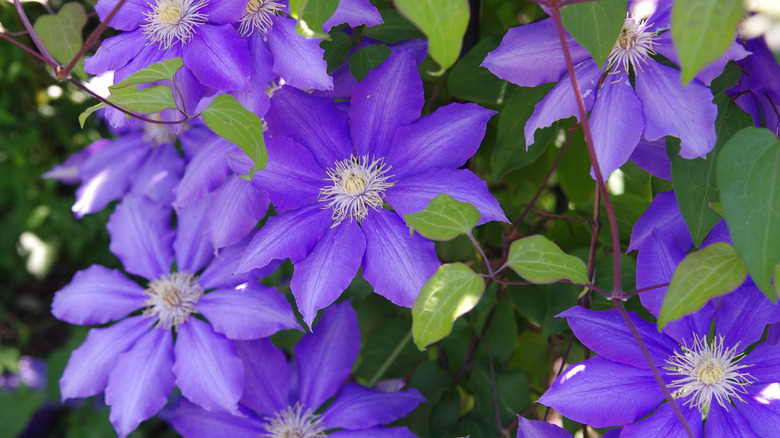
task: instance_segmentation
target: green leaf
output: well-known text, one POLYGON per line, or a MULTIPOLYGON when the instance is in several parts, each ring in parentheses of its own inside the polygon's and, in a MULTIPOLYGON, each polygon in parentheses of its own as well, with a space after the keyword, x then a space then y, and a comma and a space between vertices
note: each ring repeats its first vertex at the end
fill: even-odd
POLYGON ((457 201, 449 195, 443 193, 435 197, 424 210, 411 214, 404 214, 406 222, 412 229, 416 229, 423 236, 433 240, 450 240, 461 234, 468 234, 482 216, 472 204, 457 201))
POLYGON ((83 129, 86 120, 91 114, 100 109, 108 107, 106 103, 101 102, 88 108, 84 111, 78 116, 78 120, 81 128, 83 129))
POLYGON ((682 82, 686 84, 691 81, 698 72, 721 56, 734 40, 738 22, 746 12, 743 0, 690 0, 675 2, 672 13, 672 35, 679 58, 682 72, 682 82))
POLYGON ((442 339, 451 332, 455 320, 473 308, 479 301, 484 291, 484 280, 463 263, 444 264, 424 285, 412 308, 413 321, 412 326, 413 339, 418 348, 422 351, 427 346, 442 339))
POLYGON ((489 36, 481 40, 452 67, 447 79, 448 89, 453 96, 460 99, 487 105, 499 105, 503 103, 506 97, 516 86, 495 76, 488 70, 480 65, 488 53, 496 49, 501 40, 497 37, 489 36))
POLYGON ((716 182, 716 167, 719 153, 725 143, 737 132, 741 129, 753 125, 753 118, 731 102, 731 97, 720 95, 715 100, 718 104, 718 120, 716 121, 717 141, 713 151, 708 154, 706 158, 686 159, 679 156, 680 140, 674 137, 667 137, 667 151, 671 160, 672 181, 680 210, 691 234, 694 243, 698 248, 713 227, 721 220, 721 216, 710 207, 715 202, 719 202, 720 194, 716 182))
POLYGON ((131 93, 122 93, 109 96, 107 100, 128 110, 136 113, 145 114, 156 113, 169 108, 177 108, 171 89, 167 86, 155 85, 141 90, 137 90, 131 93))
POLYGON ((497 139, 491 158, 492 174, 497 180, 512 170, 530 165, 541 156, 550 140, 558 133, 556 125, 536 131, 534 144, 527 149, 524 128, 526 123, 533 113, 535 105, 544 97, 554 84, 546 84, 535 88, 517 87, 513 92, 507 103, 499 113, 497 139))
POLYGON ((245 108, 233 97, 229 95, 218 95, 202 113, 203 119, 207 126, 218 135, 240 147, 254 162, 254 166, 250 170, 249 175, 250 179, 255 172, 262 169, 266 166, 268 157, 264 142, 262 123, 258 116, 245 108))
POLYGON ((176 57, 161 62, 155 63, 144 69, 140 70, 122 81, 109 87, 112 94, 127 92, 137 90, 137 85, 165 80, 173 81, 174 76, 183 65, 182 58, 176 57))
POLYGON ((405 18, 397 11, 393 9, 384 9, 379 11, 383 19, 383 23, 366 29, 365 35, 371 38, 387 43, 393 43, 412 38, 416 38, 421 39, 426 37, 415 25, 405 18))
POLYGON ((721 193, 722 209, 737 251, 744 261, 752 278, 760 289, 773 301, 775 296, 771 283, 772 269, 780 260, 780 186, 780 140, 768 129, 750 127, 739 131, 724 145, 718 159, 717 168, 717 183, 721 193))
POLYGON ((620 34, 626 18, 627 0, 601 0, 569 4, 561 9, 561 16, 564 27, 574 39, 590 53, 599 68, 603 68, 606 61, 620 34))
POLYGON ((669 322, 695 312, 705 305, 710 298, 731 292, 743 283, 747 275, 747 270, 744 263, 732 246, 724 242, 717 242, 699 251, 694 252, 686 256, 677 267, 665 296, 658 318, 658 325, 659 331, 669 322))
POLYGON ((368 73, 372 69, 384 62, 391 53, 391 50, 386 46, 382 44, 375 44, 357 50, 350 58, 349 62, 350 70, 353 76, 357 81, 361 81, 368 73))
POLYGON ((587 268, 585 264, 581 259, 563 252, 555 243, 540 235, 533 235, 514 241, 510 247, 507 265, 519 275, 529 281, 535 283, 550 283, 565 279, 578 283, 588 283, 587 268))
MULTIPOLYGON (((82 30, 87 21, 85 9, 80 3, 70 2, 64 4, 56 15, 44 15, 37 19, 33 27, 40 40, 55 60, 64 66, 70 63, 73 58, 78 52, 82 45, 82 30)), ((86 80, 83 70, 83 60, 80 60, 72 71, 86 80)))
POLYGON ((291 16, 299 21, 295 29, 301 35, 308 38, 312 38, 329 39, 329 36, 323 32, 323 27, 325 23, 335 12, 339 4, 339 0, 290 0, 289 4, 291 16))
POLYGON ((429 73, 436 76, 443 74, 446 70, 456 62, 460 53, 463 40, 470 16, 468 0, 396 0, 394 3, 399 12, 412 22, 428 37, 428 52, 432 59, 440 65, 441 69, 437 72, 429 73))
POLYGON ((352 48, 352 43, 349 36, 342 32, 333 30, 330 34, 330 40, 324 40, 320 43, 320 47, 325 51, 323 57, 327 64, 327 71, 329 75, 337 68, 341 66, 348 58, 349 52, 352 48))

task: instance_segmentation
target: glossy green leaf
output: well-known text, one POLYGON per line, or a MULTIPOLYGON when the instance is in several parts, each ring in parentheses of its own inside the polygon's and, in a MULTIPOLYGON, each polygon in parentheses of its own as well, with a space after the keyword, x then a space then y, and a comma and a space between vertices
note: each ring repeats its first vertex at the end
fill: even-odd
POLYGON ((577 283, 588 283, 587 266, 581 259, 563 252, 555 243, 540 235, 533 235, 515 241, 511 244, 507 264, 513 270, 520 276, 533 283, 550 283, 565 279, 577 283))
POLYGON ((626 18, 627 0, 601 0, 569 4, 561 9, 561 16, 564 27, 575 40, 589 52, 599 67, 603 68, 606 61, 619 36, 626 18))
POLYGON ((99 109, 109 107, 106 103, 101 102, 86 109, 78 116, 78 120, 81 128, 83 129, 86 119, 92 114, 99 109))
POLYGON ((391 53, 391 50, 386 46, 382 44, 375 44, 359 49, 350 57, 349 62, 350 70, 353 76, 357 81, 361 81, 368 73, 372 69, 384 62, 391 53))
POLYGON ((339 4, 339 0, 289 0, 290 15, 297 19, 298 23, 296 29, 299 34, 308 38, 316 38, 327 39, 330 37, 322 31, 325 23, 335 12, 339 4))
POLYGON ((480 65, 488 53, 496 49, 501 40, 497 37, 489 36, 481 40, 452 67, 447 78, 448 89, 453 96, 460 99, 487 105, 502 105, 516 86, 498 78, 485 68, 480 65))
POLYGON ((435 197, 424 210, 411 214, 404 215, 407 224, 422 235, 432 240, 450 240, 461 234, 468 234, 479 220, 481 216, 477 209, 471 204, 458 201, 446 194, 440 194, 435 197))
POLYGON ((165 80, 173 81, 174 76, 183 65, 182 58, 176 57, 161 62, 155 63, 144 69, 140 70, 122 81, 109 87, 112 94, 134 91, 137 89, 137 85, 165 80))
POLYGON ((342 65, 346 61, 353 46, 349 36, 342 32, 338 31, 331 31, 329 40, 324 40, 320 43, 320 47, 325 51, 323 57, 328 66, 327 71, 330 75, 334 70, 342 65))
MULTIPOLYGON (((78 52, 82 45, 82 30, 87 21, 85 9, 80 3, 70 2, 64 4, 56 15, 43 15, 36 20, 33 27, 40 40, 55 60, 64 66, 70 63, 73 58, 78 52)), ((85 78, 83 71, 83 60, 80 60, 72 71, 85 78)))
POLYGON ((735 247, 745 263, 752 278, 760 289, 773 301, 775 296, 772 288, 771 281, 773 267, 780 261, 780 169, 780 140, 768 129, 750 127, 739 131, 724 145, 718 159, 717 168, 717 184, 720 190, 723 213, 730 230, 735 247))
POLYGON ((684 316, 695 312, 705 305, 710 298, 731 292, 742 284, 747 276, 747 270, 744 263, 737 253, 734 247, 724 242, 717 242, 699 251, 694 252, 686 256, 677 267, 665 296, 658 318, 658 329, 662 329, 669 321, 676 320, 684 316))
POLYGON ((422 351, 427 346, 442 339, 451 332, 456 319, 472 309, 479 301, 484 291, 484 280, 463 263, 444 264, 424 285, 412 308, 413 321, 412 326, 413 339, 418 348, 422 351))
POLYGON ((169 108, 176 108, 176 104, 171 90, 168 86, 154 85, 141 90, 137 90, 131 93, 127 93, 115 94, 108 97, 107 100, 124 108, 135 113, 146 114, 156 113, 169 108))
POLYGON ((393 43, 412 38, 425 38, 425 36, 417 27, 404 17, 397 11, 393 9, 383 9, 379 11, 383 19, 383 23, 366 29, 365 34, 369 37, 387 43, 393 43))
POLYGON ((460 53, 463 39, 469 20, 469 5, 467 0, 395 0, 394 4, 398 11, 418 27, 428 38, 428 55, 442 67, 438 72, 431 72, 432 75, 441 75, 456 62, 460 53))
POLYGON ((237 145, 253 160, 254 164, 249 173, 250 179, 256 171, 263 169, 266 165, 268 157, 264 142, 262 123, 258 116, 245 108, 233 97, 229 95, 220 95, 213 100, 209 107, 202 111, 203 120, 209 128, 221 137, 237 145))
POLYGON ((702 69, 720 57, 734 40, 738 22, 746 12, 743 0, 689 0, 675 2, 672 13, 672 35, 681 65, 683 83, 687 84, 702 69))

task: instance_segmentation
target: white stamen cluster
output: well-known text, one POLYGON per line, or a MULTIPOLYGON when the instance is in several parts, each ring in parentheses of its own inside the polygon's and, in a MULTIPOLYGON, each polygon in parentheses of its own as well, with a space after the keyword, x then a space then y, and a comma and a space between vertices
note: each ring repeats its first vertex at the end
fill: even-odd
POLYGON ((670 384, 670 388, 678 388, 672 395, 675 399, 690 396, 685 404, 700 411, 705 419, 709 411, 711 402, 714 397, 718 404, 726 409, 731 401, 738 400, 744 402, 739 393, 746 394, 745 386, 753 383, 753 379, 749 374, 739 371, 750 366, 738 364, 744 357, 743 353, 736 353, 737 345, 729 349, 724 348, 722 337, 715 338, 708 345, 705 339, 694 336, 694 344, 689 348, 682 346, 680 352, 676 352, 665 362, 670 366, 664 367, 674 375, 682 376, 670 384))
POLYGON ((178 42, 185 44, 191 40, 193 30, 208 21, 208 15, 198 11, 207 5, 207 0, 157 0, 156 4, 152 7, 152 11, 145 14, 147 23, 141 26, 147 39, 153 42, 158 42, 161 48, 168 49, 174 44, 178 42))
POLYGON ((143 292, 150 297, 145 301, 147 307, 143 314, 146 317, 158 317, 157 327, 168 329, 175 328, 180 324, 186 322, 190 315, 196 312, 194 306, 202 295, 203 291, 195 276, 187 272, 178 272, 165 275, 149 283, 148 288, 143 292))
POLYGON ((386 180, 393 175, 386 176, 385 173, 392 167, 385 165, 383 159, 370 160, 368 154, 358 159, 354 156, 335 164, 335 169, 329 168, 326 172, 332 184, 321 189, 318 200, 327 204, 324 208, 333 208, 332 219, 335 227, 347 218, 355 219, 359 222, 367 216, 369 207, 377 210, 383 206, 384 191, 395 184, 386 180))
POLYGON ((638 68, 642 72, 641 62, 647 64, 647 57, 655 53, 652 48, 657 38, 657 33, 646 31, 650 25, 645 21, 629 16, 625 21, 621 33, 612 50, 608 58, 608 67, 619 66, 612 73, 618 73, 622 71, 629 72, 629 65, 633 66, 635 73, 638 68))
POLYGON ((272 0, 248 0, 247 5, 240 19, 239 32, 242 36, 250 36, 256 29, 265 34, 272 27, 273 23, 271 16, 279 13, 285 6, 272 0))
POLYGON ((267 433, 264 436, 268 438, 323 438, 327 436, 321 426, 322 420, 318 415, 313 415, 312 409, 303 410, 303 406, 298 402, 294 407, 288 406, 286 410, 277 412, 273 418, 265 417, 267 422, 264 426, 267 433))

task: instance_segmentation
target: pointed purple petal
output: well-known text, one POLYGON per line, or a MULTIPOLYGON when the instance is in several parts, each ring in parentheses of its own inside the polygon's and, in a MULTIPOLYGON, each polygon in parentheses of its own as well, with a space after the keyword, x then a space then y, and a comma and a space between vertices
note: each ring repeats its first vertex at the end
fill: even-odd
POLYGON ((199 278, 199 282, 205 290, 220 288, 234 288, 244 283, 256 281, 273 273, 281 265, 282 261, 275 261, 263 268, 253 270, 247 273, 235 274, 248 243, 251 239, 252 233, 242 241, 234 245, 221 249, 202 272, 199 278))
POLYGON ((101 139, 92 143, 80 151, 73 153, 63 162, 54 166, 48 171, 41 175, 42 178, 53 179, 65 184, 75 184, 81 182, 81 166, 103 148, 111 144, 111 140, 107 139, 101 139))
POLYGON ((171 216, 171 209, 163 205, 152 202, 145 198, 130 194, 116 207, 107 224, 107 228, 111 237, 110 251, 121 260, 127 272, 152 280, 170 271, 173 259, 173 242, 175 234, 170 224, 171 216))
POLYGON ((344 385, 335 398, 322 415, 322 426, 326 429, 336 428, 355 429, 363 429, 378 425, 388 424, 407 415, 426 399, 415 389, 411 389, 401 392, 383 392, 350 382, 344 385))
POLYGON ((199 11, 209 16, 208 17, 209 23, 224 24, 232 24, 238 22, 247 5, 245 0, 219 0, 217 1, 210 1, 199 11))
POLYGON ((244 372, 242 364, 236 353, 233 342, 213 331, 209 325, 193 317, 183 324, 179 325, 176 343, 174 347, 175 359, 173 371, 176 376, 176 384, 186 398, 209 411, 236 413, 243 389, 244 372))
POLYGON ((425 209, 433 198, 442 193, 446 193, 459 201, 473 204, 481 214, 478 225, 491 221, 508 222, 498 202, 493 195, 488 192, 487 183, 466 169, 433 168, 426 172, 397 182, 394 186, 387 190, 386 197, 387 201, 399 215, 414 213, 425 209))
POLYGON ((542 421, 535 421, 526 419, 522 417, 518 417, 519 420, 517 438, 572 438, 572 435, 562 428, 556 425, 542 421))
POLYGON ((716 306, 716 334, 724 337, 725 347, 729 348, 738 344, 743 349, 760 339, 767 325, 780 321, 780 305, 773 303, 754 285, 743 285, 737 290, 723 297, 716 306))
POLYGON ((266 432, 261 421, 253 416, 245 417, 222 413, 206 411, 194 404, 190 403, 181 397, 172 407, 163 411, 160 415, 172 425, 175 430, 185 438, 217 437, 224 436, 234 438, 256 438, 262 436, 266 432))
POLYGON ((253 282, 240 289, 220 289, 204 295, 194 307, 207 318, 215 331, 235 340, 247 340, 270 336, 279 330, 300 328, 296 318, 289 303, 278 290, 253 282))
MULTIPOLYGON (((687 254, 677 245, 669 234, 653 227, 649 236, 645 239, 637 257, 636 282, 637 289, 641 289, 670 282, 677 266, 687 254)), ((643 292, 639 295, 642 304, 651 314, 658 317, 668 285, 643 292)))
POLYGON ((241 178, 235 176, 228 179, 216 190, 212 193, 211 206, 207 214, 208 225, 204 235, 216 250, 237 243, 249 233, 265 215, 269 206, 269 202, 267 194, 252 187, 251 183, 241 178))
POLYGON ((687 250, 693 247, 693 243, 687 226, 678 207, 676 197, 673 191, 658 193, 647 210, 636 223, 632 231, 631 240, 627 252, 637 249, 641 249, 646 239, 650 238, 653 228, 660 230, 670 235, 681 249, 687 250))
POLYGON ((217 25, 211 25, 205 24, 194 34, 192 40, 182 48, 183 62, 203 85, 219 90, 233 90, 246 88, 248 79, 251 73, 251 60, 246 40, 242 39, 235 28, 231 24, 217 25))
POLYGON ((156 202, 163 204, 170 204, 175 200, 174 189, 179 182, 184 171, 185 163, 173 145, 165 143, 153 148, 148 158, 132 177, 132 184, 131 193, 143 195, 156 202))
POLYGON ((147 42, 142 29, 131 32, 125 32, 113 37, 103 40, 95 55, 84 60, 84 68, 86 72, 97 75, 104 72, 118 69, 124 66, 132 59, 141 52, 147 42))
POLYGON ((370 71, 366 77, 354 87, 349 113, 351 137, 353 141, 356 155, 361 156, 371 154, 375 157, 382 157, 386 156, 396 129, 400 126, 412 123, 419 119, 424 103, 424 91, 416 63, 408 50, 399 50, 392 53, 382 64, 370 71))
POLYGON ((780 378, 777 373, 777 370, 780 365, 780 348, 766 343, 762 343, 755 347, 743 361, 744 364, 753 364, 744 371, 751 375, 756 381, 752 388, 748 388, 749 392, 754 395, 764 393, 769 401, 770 397, 780 413, 780 378), (765 387, 768 385, 773 385, 775 389, 765 387))
POLYGON ((652 175, 656 177, 668 180, 672 180, 671 167, 671 162, 666 152, 666 144, 665 139, 651 142, 643 139, 641 139, 630 158, 635 164, 652 175))
MULTIPOLYGON (((544 83, 558 81, 566 73, 567 67, 555 25, 552 19, 546 19, 541 21, 509 29, 497 49, 488 54, 481 65, 487 68, 498 77, 521 86, 534 87, 544 83)), ((572 39, 567 33, 567 42, 572 55, 573 64, 577 64, 589 58, 589 53, 572 39)))
POLYGON ((372 212, 362 221, 362 229, 365 233, 367 245, 363 261, 363 277, 373 286, 375 291, 397 305, 411 308, 423 285, 436 271, 440 266, 433 242, 422 237, 418 234, 410 235, 409 230, 397 214, 381 208, 378 212, 372 212))
POLYGON ((60 320, 79 325, 89 325, 102 324, 120 319, 132 312, 143 307, 147 297, 144 293, 144 289, 117 270, 112 270, 99 265, 95 265, 76 273, 70 283, 55 293, 52 305, 52 314, 60 320))
POLYGON ((92 396, 104 391, 108 383, 109 375, 116 363, 118 356, 127 350, 145 333, 152 327, 152 321, 139 316, 126 319, 106 328, 98 328, 90 330, 84 343, 72 352, 59 383, 62 400, 92 396))
POLYGON ((495 112, 481 107, 475 104, 453 104, 438 108, 433 114, 424 116, 417 122, 398 128, 395 133, 385 161, 392 166, 392 172, 399 179, 418 174, 435 167, 444 167, 457 168, 463 165, 478 149, 484 136, 488 121, 495 112))
POLYGON ((539 399, 539 403, 552 407, 570 419, 597 427, 607 427, 632 423, 653 411, 664 399, 664 395, 650 371, 610 361, 602 357, 598 356, 574 365, 569 366, 544 395, 539 399))
POLYGON ((265 115, 270 106, 270 97, 267 93, 267 83, 277 76, 272 70, 273 62, 273 57, 260 32, 255 32, 247 38, 251 59, 251 77, 246 90, 237 90, 230 93, 246 108, 261 117, 265 115))
POLYGON ((273 71, 284 79, 286 83, 299 89, 314 89, 325 90, 333 88, 333 79, 327 73, 327 64, 324 59, 324 50, 319 45, 320 40, 307 38, 298 34, 296 30, 296 20, 287 17, 276 16, 272 17, 274 23, 268 33, 268 44, 273 56, 273 71))
POLYGON ((204 237, 207 223, 206 217, 211 206, 210 197, 205 197, 177 211, 177 230, 174 247, 178 272, 186 271, 194 274, 199 271, 213 258, 214 248, 204 237))
POLYGON ((338 389, 351 373, 353 365, 358 356, 361 344, 359 327, 357 317, 349 302, 343 302, 330 307, 324 312, 320 321, 314 328, 313 332, 305 335, 293 350, 297 359, 300 400, 307 408, 316 409, 336 393, 338 389))
POLYGON ((679 71, 653 62, 644 72, 636 75, 636 92, 643 105, 645 120, 644 137, 652 141, 667 135, 675 136, 682 140, 680 155, 688 159, 706 156, 713 148, 716 140, 715 123, 717 115, 717 107, 712 101, 712 92, 699 82, 693 81, 687 87, 682 85, 679 71))
MULTIPOLYGON (((689 438, 689 436, 671 407, 668 403, 664 403, 649 417, 643 420, 625 427, 619 437, 640 438, 654 436, 668 438, 689 438)), ((689 408, 678 401, 678 404, 694 434, 694 438, 702 438, 703 434, 701 417, 701 413, 696 409, 689 408)))
POLYGON ((308 150, 288 137, 279 136, 267 139, 268 163, 264 169, 255 173, 252 183, 256 188, 266 191, 271 200, 277 208, 288 209, 296 209, 315 202, 319 195, 319 191, 326 183, 326 173, 308 150))
MULTIPOLYGON (((752 430, 762 437, 770 437, 775 436, 780 425, 780 383, 777 378, 767 381, 762 381, 745 387, 749 394, 745 397, 746 403, 736 401, 737 407, 747 420, 750 422, 752 430)), ((775 365, 774 371, 776 376, 777 365, 775 365)))
POLYGON ((290 258, 294 264, 299 262, 305 258, 328 229, 333 222, 330 210, 323 210, 320 203, 315 203, 297 210, 289 211, 278 216, 270 217, 266 223, 254 237, 248 247, 239 265, 237 272, 245 272, 255 268, 260 268, 265 266, 275 259, 283 259, 290 258))
POLYGON ((337 11, 323 24, 323 31, 327 32, 333 27, 345 23, 354 28, 364 24, 369 27, 381 24, 383 20, 377 8, 371 4, 369 0, 343 0, 338 3, 337 11))
POLYGON ((350 284, 357 273, 360 267, 366 244, 365 236, 356 222, 346 221, 335 227, 329 229, 305 259, 295 265, 294 271, 290 286, 299 310, 303 316, 306 324, 311 327, 318 311, 333 303, 350 284))
POLYGON ((109 382, 105 391, 105 403, 111 407, 110 420, 120 437, 123 438, 138 427, 141 422, 152 417, 165 406, 174 387, 174 378, 171 368, 173 364, 173 339, 170 330, 153 329, 140 338, 131 349, 119 356, 117 363, 109 377, 109 382))
POLYGON ((242 397, 241 403, 252 409, 261 416, 272 416, 277 412, 286 408, 288 404, 289 382, 289 368, 284 354, 272 344, 269 337, 250 341, 236 341, 236 350, 245 367, 245 389, 242 397))
MULTIPOLYGON (((129 31, 137 28, 148 20, 146 14, 151 11, 151 3, 145 0, 126 0, 122 6, 120 13, 116 13, 108 24, 111 27, 118 30, 129 31)), ((95 7, 95 11, 103 22, 118 3, 118 0, 100 0, 95 7)))
MULTIPOLYGON (((727 410, 716 403, 712 403, 705 425, 705 436, 716 437, 762 438, 752 430, 750 424, 738 408, 731 407, 727 410)), ((735 403, 742 403, 738 401, 735 403)))
POLYGON ((232 173, 225 158, 225 153, 233 147, 231 143, 214 136, 206 139, 200 146, 197 152, 188 163, 176 192, 176 201, 172 204, 177 208, 183 207, 203 197, 220 186, 227 176, 232 173))
POLYGON ((334 438, 362 438, 366 437, 377 438, 417 438, 418 436, 413 433, 406 427, 385 427, 378 426, 360 430, 341 430, 328 434, 329 437, 334 438))

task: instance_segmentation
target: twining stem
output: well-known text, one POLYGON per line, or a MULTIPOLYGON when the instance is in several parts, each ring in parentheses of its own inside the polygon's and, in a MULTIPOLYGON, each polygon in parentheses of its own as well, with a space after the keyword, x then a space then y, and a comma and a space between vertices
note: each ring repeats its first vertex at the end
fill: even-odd
POLYGON ((108 15, 90 35, 88 38, 66 67, 62 68, 55 68, 56 77, 61 80, 67 78, 77 63, 84 55, 87 51, 101 35, 108 25, 108 24, 126 0, 119 0, 112 10, 108 15))
POLYGON ((21 20, 30 37, 42 56, 44 62, 52 68, 56 70, 59 64, 57 62, 47 50, 35 31, 21 5, 20 0, 14 0, 14 5, 21 20))
POLYGON ((12 38, 9 34, 0 31, 0 38, 3 38, 20 48, 29 54, 33 56, 44 63, 48 62, 40 54, 34 51, 28 47, 12 38))

